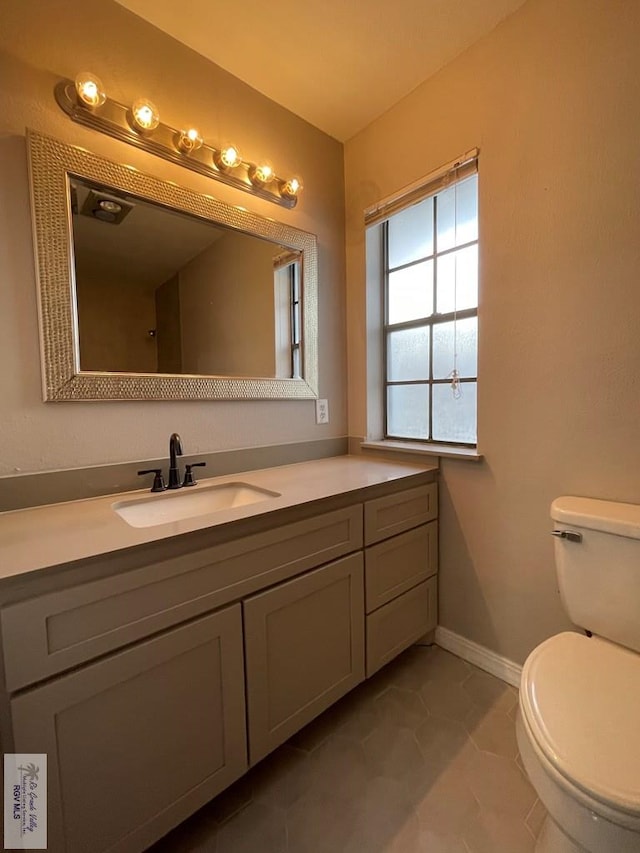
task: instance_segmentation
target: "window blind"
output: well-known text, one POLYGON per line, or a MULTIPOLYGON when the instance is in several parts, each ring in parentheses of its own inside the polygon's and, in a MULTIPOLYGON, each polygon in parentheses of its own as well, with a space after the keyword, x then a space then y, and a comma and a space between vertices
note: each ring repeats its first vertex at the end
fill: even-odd
POLYGON ((415 182, 403 188, 372 206, 366 209, 364 213, 364 222, 367 227, 383 221, 399 211, 425 199, 477 172, 479 149, 475 148, 467 152, 460 157, 442 166, 415 182))

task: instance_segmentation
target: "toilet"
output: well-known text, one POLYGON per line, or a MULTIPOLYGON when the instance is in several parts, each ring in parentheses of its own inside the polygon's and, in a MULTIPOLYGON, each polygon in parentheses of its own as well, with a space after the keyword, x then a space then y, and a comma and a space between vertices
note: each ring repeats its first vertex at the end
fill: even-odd
POLYGON ((640 853, 640 506, 576 497, 560 497, 553 502, 550 513, 555 525, 555 561, 562 603, 572 622, 585 633, 564 632, 547 640, 534 649, 523 666, 516 731, 523 766, 548 813, 536 846, 536 853, 640 853))

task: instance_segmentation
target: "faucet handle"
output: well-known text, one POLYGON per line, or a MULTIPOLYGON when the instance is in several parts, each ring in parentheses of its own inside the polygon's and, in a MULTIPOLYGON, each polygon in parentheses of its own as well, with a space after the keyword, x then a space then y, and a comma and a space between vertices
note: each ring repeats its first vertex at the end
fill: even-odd
POLYGON ((138 471, 138 476, 154 473, 154 479, 151 492, 161 492, 167 489, 161 469, 149 469, 147 470, 138 471))
POLYGON ((192 468, 197 467, 206 467, 206 462, 202 461, 203 462, 189 463, 185 464, 185 473, 184 477, 183 486, 193 486, 197 484, 197 482, 192 472, 192 468))

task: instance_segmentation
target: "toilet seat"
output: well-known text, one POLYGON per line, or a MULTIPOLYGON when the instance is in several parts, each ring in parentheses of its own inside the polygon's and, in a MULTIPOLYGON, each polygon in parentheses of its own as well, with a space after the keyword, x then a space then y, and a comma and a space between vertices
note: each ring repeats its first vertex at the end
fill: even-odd
POLYGON ((534 745, 569 787, 577 788, 595 811, 623 813, 634 824, 640 820, 640 655, 602 639, 568 632, 550 638, 535 649, 525 663, 522 676, 520 698, 521 711, 534 745))

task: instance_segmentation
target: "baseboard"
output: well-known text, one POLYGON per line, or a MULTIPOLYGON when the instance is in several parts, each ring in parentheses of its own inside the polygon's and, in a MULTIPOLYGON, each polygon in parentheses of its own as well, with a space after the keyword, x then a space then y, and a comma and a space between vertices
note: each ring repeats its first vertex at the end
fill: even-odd
POLYGON ((438 626, 435 631, 435 641, 437 645, 489 673, 514 686, 519 687, 522 670, 522 666, 444 627, 438 626))

